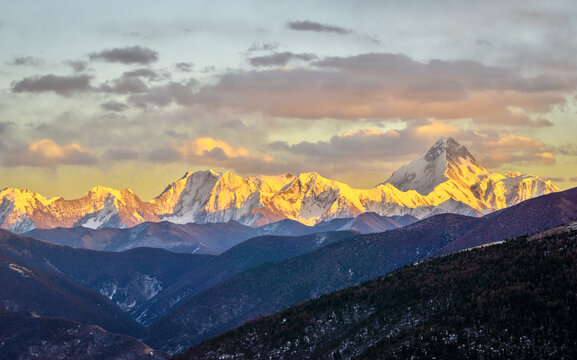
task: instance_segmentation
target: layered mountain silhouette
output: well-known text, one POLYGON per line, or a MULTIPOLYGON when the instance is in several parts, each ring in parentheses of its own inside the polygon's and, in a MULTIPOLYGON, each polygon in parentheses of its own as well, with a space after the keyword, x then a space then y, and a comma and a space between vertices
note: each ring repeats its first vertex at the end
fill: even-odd
POLYGON ((502 244, 467 251, 406 267, 389 275, 290 308, 277 314, 252 321, 234 330, 198 345, 174 360, 197 359, 448 359, 551 359, 574 358, 577 354, 576 336, 577 300, 575 293, 577 286, 577 227, 574 222, 571 227, 508 241, 502 244))
MULTIPOLYGON (((90 325, 98 325, 107 330, 135 336, 152 348, 174 353, 240 325, 246 321, 283 310, 292 305, 384 275, 405 265, 414 264, 435 256, 501 241, 521 235, 540 231, 577 220, 577 188, 535 198, 480 218, 453 214, 439 214, 401 228, 365 235, 350 231, 326 232, 295 237, 283 236, 260 236, 244 241, 218 256, 173 253, 160 249, 142 248, 119 252, 106 252, 70 248, 0 230, 0 274, 5 285, 0 293, 0 301, 9 311, 33 313, 32 318, 62 318, 88 325, 75 328, 68 322, 46 321, 46 328, 78 329, 79 339, 91 340, 84 331, 92 331, 90 325)), ((335 219, 316 226, 341 229, 368 226, 373 229, 389 223, 400 223, 411 218, 384 218, 368 213, 354 219, 335 219)), ((68 344, 81 347, 81 342, 70 343, 70 337, 42 332, 30 337, 31 346, 45 341, 57 348, 68 344)), ((279 231, 311 230, 302 224, 290 219, 268 225, 279 231)), ((101 351, 112 345, 106 339, 134 344, 138 352, 149 348, 122 337, 114 338, 102 333, 103 342, 93 346, 101 351)), ((23 323, 35 327, 27 315, 22 317, 23 323)), ((16 317, 9 314, 8 321, 16 317)), ((23 330, 20 334, 32 334, 23 330)))
POLYGON ((438 140, 426 154, 399 169, 386 181, 371 189, 355 189, 343 183, 327 179, 314 172, 297 175, 289 174, 274 176, 259 175, 244 178, 228 172, 220 174, 210 170, 188 173, 165 189, 159 196, 146 203, 130 190, 117 190, 100 186, 95 187, 79 199, 48 198, 30 191, 14 188, 6 188, 0 192, 0 223, 2 228, 21 233, 37 228, 44 229, 61 227, 116 228, 130 227, 146 222, 166 221, 179 224, 194 223, 224 223, 232 221, 251 226, 261 226, 287 218, 308 225, 339 218, 352 218, 369 211, 384 216, 410 215, 421 218, 441 213, 454 213, 466 215, 483 214, 508 207, 530 198, 558 191, 550 182, 528 175, 512 174, 502 175, 489 172, 478 163, 467 149, 450 138, 443 137, 438 140))
POLYGON ((313 226, 308 226, 294 220, 286 219, 257 228, 244 225, 231 221, 225 223, 189 224, 176 224, 165 221, 158 223, 148 222, 129 228, 109 228, 93 229, 82 227, 46 229, 35 229, 22 234, 35 238, 62 245, 85 249, 111 251, 122 251, 142 247, 162 248, 174 252, 217 255, 248 239, 258 236, 269 235, 298 236, 334 231, 344 231, 349 230, 364 234, 384 231, 402 227, 419 220, 409 215, 388 217, 382 216, 371 212, 362 214, 355 218, 341 218, 319 223, 313 226))
POLYGON ((298 303, 381 276, 400 267, 432 257, 501 241, 551 228, 577 220, 577 188, 532 199, 482 218, 471 217, 454 214, 439 214, 405 227, 381 233, 355 236, 334 243, 313 252, 275 263, 267 263, 230 277, 184 301, 172 311, 159 318, 143 331, 142 337, 149 345, 173 352, 178 352, 187 344, 192 345, 240 325, 249 320, 274 313, 298 303))

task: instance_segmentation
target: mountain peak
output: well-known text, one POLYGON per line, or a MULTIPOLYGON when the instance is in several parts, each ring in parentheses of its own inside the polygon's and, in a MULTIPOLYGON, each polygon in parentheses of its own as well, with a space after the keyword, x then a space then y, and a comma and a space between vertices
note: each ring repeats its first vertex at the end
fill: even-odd
POLYGON ((466 148, 450 137, 443 136, 437 140, 435 144, 422 156, 403 166, 392 174, 386 182, 403 191, 415 190, 421 194, 426 195, 435 189, 436 186, 450 179, 455 181, 461 185, 469 186, 478 181, 478 176, 487 172, 483 167, 466 148))

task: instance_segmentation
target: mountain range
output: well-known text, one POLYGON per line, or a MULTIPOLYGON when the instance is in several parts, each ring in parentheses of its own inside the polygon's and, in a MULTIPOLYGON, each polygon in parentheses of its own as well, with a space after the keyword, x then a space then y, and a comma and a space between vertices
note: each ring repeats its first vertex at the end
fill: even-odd
POLYGON ((195 223, 199 224, 236 222, 250 226, 261 226, 285 219, 290 219, 308 225, 339 218, 351 218, 367 212, 374 212, 383 216, 411 215, 420 218, 447 212, 468 215, 481 215, 510 206, 534 197, 558 191, 552 183, 526 174, 511 173, 504 175, 488 172, 467 149, 451 138, 443 137, 438 140, 424 155, 395 171, 388 180, 370 189, 355 189, 343 183, 327 179, 313 172, 294 175, 289 173, 275 176, 259 175, 244 178, 227 172, 220 174, 210 170, 188 173, 170 185, 157 197, 147 202, 142 200, 130 189, 119 190, 97 186, 78 199, 66 200, 60 197, 50 198, 23 189, 5 188, 0 193, 0 224, 2 228, 21 233, 35 229, 66 228, 82 226, 88 228, 125 228, 148 222, 166 221, 178 224, 195 223))
MULTIPOLYGON (((0 282, 5 285, 0 293, 0 305, 12 313, 3 316, 11 327, 17 320, 38 331, 20 329, 14 336, 29 337, 25 343, 16 341, 8 333, 0 331, 3 343, 13 349, 22 344, 27 346, 16 351, 45 355, 52 349, 81 351, 88 343, 103 358, 118 359, 120 355, 106 355, 102 352, 123 343, 133 347, 136 358, 161 355, 164 351, 175 353, 234 328, 249 320, 281 311, 298 303, 384 275, 403 266, 418 263, 431 257, 489 244, 577 221, 577 188, 538 197, 479 218, 454 214, 439 214, 400 228, 364 235, 352 231, 322 232, 298 237, 265 235, 246 240, 219 255, 179 254, 160 249, 142 248, 119 252, 110 252, 71 248, 0 230, 0 282), (50 344, 50 349, 43 349, 37 344, 50 344), (92 325, 99 325, 104 331, 97 330, 92 325), (115 337, 110 332, 124 334, 115 337), (140 344, 131 335, 141 340, 140 344)), ((290 219, 270 225, 280 231, 311 230, 305 226, 290 219)), ((368 213, 354 219, 364 219, 359 225, 373 224, 380 215, 368 213)), ((335 219, 316 226, 349 224, 351 219, 335 219)), ((344 307, 344 314, 355 315, 344 307)), ((403 286, 411 286, 408 279, 403 286)))

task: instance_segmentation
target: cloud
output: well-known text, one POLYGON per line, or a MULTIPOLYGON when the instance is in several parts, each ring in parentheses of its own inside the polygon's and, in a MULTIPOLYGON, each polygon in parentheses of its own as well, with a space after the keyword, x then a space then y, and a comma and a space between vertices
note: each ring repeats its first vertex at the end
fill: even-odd
POLYGON ((560 146, 559 149, 558 148, 560 154, 564 155, 573 156, 577 156, 577 144, 572 144, 568 143, 560 146))
POLYGON ((129 109, 129 106, 123 103, 116 101, 112 100, 112 101, 107 102, 100 105, 101 108, 108 111, 115 112, 121 112, 126 110, 129 109))
POLYGON ((158 53, 151 49, 138 46, 133 46, 131 47, 107 49, 98 52, 94 52, 89 55, 90 60, 99 60, 107 62, 113 62, 127 64, 149 64, 158 60, 158 53))
POLYGON ((193 63, 187 62, 180 62, 175 64, 175 68, 179 71, 184 72, 191 72, 193 68, 193 63))
POLYGON ((76 144, 70 144, 62 146, 58 144, 52 139, 43 139, 38 141, 34 142, 19 150, 6 155, 3 162, 4 166, 30 166, 34 167, 53 166, 64 164, 79 165, 94 165, 97 161, 95 156, 91 151, 87 150, 76 144))
POLYGON ((268 144, 267 149, 275 154, 275 158, 283 158, 283 154, 293 156, 296 161, 305 159, 310 167, 322 169, 338 167, 348 168, 348 172, 352 172, 370 167, 374 170, 388 167, 390 163, 407 162, 422 154, 441 136, 450 136, 467 147, 482 164, 490 168, 515 163, 551 165, 555 163, 555 158, 550 147, 538 140, 511 134, 498 135, 492 132, 486 133, 478 131, 464 130, 445 123, 431 120, 412 123, 404 129, 384 131, 367 128, 332 136, 328 141, 309 142, 305 141, 294 144, 289 144, 285 142, 275 142, 268 144))
POLYGON ((75 72, 82 72, 86 70, 87 68, 87 62, 78 60, 72 60, 70 61, 66 61, 65 64, 69 65, 73 70, 75 72))
POLYGON ((12 84, 12 92, 49 92, 51 91, 63 96, 70 96, 74 93, 86 91, 90 89, 90 77, 86 75, 64 76, 53 75, 48 75, 24 78, 24 79, 12 84))
POLYGON ((30 56, 27 56, 23 57, 17 57, 10 63, 8 64, 19 66, 19 65, 34 66, 38 66, 43 64, 44 60, 40 58, 30 56))
POLYGON ((192 105, 194 96, 193 90, 198 82, 194 79, 191 79, 184 83, 173 82, 163 85, 150 88, 146 93, 131 95, 128 100, 137 106, 144 108, 149 106, 164 107, 169 105, 174 102, 183 105, 192 105))
POLYGON ((234 169, 242 172, 253 171, 273 162, 275 159, 268 155, 255 154, 251 153, 244 147, 235 147, 223 141, 208 137, 201 137, 189 141, 178 147, 166 147, 155 150, 149 155, 149 160, 156 162, 177 162, 175 161, 187 162, 196 165, 202 165, 234 169))
POLYGON ((148 89, 148 87, 144 81, 138 77, 128 76, 124 76, 119 78, 118 78, 101 85, 100 90, 105 92, 121 94, 132 94, 145 93, 148 89))
POLYGON ((268 66, 283 66, 293 60, 310 61, 316 59, 316 57, 314 54, 302 53, 298 54, 290 52, 283 52, 281 53, 276 53, 269 55, 253 57, 248 59, 251 65, 259 67, 268 66))
POLYGON ((335 33, 343 35, 347 35, 353 33, 353 30, 337 26, 329 25, 324 24, 307 20, 303 21, 291 21, 287 23, 287 28, 298 31, 303 31, 324 32, 335 33))
POLYGON ((110 149, 106 151, 105 156, 106 158, 110 160, 121 161, 134 160, 139 158, 139 154, 137 151, 130 149, 122 148, 118 148, 120 149, 110 149))
POLYGON ((227 107, 246 112, 257 112, 280 117, 314 119, 326 117, 340 119, 398 119, 409 120, 427 118, 451 119, 472 118, 478 123, 496 125, 539 127, 552 125, 550 121, 540 118, 533 121, 534 116, 550 111, 553 107, 566 103, 565 93, 573 91, 576 87, 577 79, 549 75, 525 76, 512 69, 485 65, 475 61, 451 61, 435 60, 420 62, 401 54, 374 53, 348 57, 331 57, 313 63, 314 68, 286 70, 282 69, 226 73, 214 84, 202 87, 193 98, 193 102, 212 107, 227 107))
POLYGON ((569 181, 576 182, 577 182, 577 176, 573 177, 572 176, 569 180, 569 181))
POLYGON ((247 49, 248 53, 260 51, 274 51, 278 49, 280 45, 279 43, 275 42, 255 42, 247 49))
POLYGON ((554 165, 556 161, 554 154, 553 155, 554 148, 545 144, 539 140, 512 134, 505 134, 496 139, 490 138, 486 138, 482 139, 476 143, 472 150, 476 150, 482 163, 489 167, 497 167, 506 164, 523 164, 554 165))
POLYGON ((158 73, 153 70, 144 68, 140 69, 137 69, 132 71, 124 72, 123 75, 125 77, 141 77, 145 78, 152 79, 158 78, 158 73))
POLYGON ((15 125, 15 123, 10 121, 0 121, 0 135, 5 133, 11 127, 15 125))

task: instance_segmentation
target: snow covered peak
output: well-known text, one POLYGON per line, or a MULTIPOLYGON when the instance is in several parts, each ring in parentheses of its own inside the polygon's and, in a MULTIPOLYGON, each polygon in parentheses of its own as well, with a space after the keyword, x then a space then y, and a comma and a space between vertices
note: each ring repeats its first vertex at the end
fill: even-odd
POLYGON ((463 186, 468 187, 479 181, 479 176, 487 174, 487 171, 479 164, 468 150, 453 139, 449 137, 441 137, 426 153, 408 164, 403 166, 392 174, 392 175, 386 182, 403 191, 414 190, 425 196, 433 191, 438 185, 450 179, 463 186))

